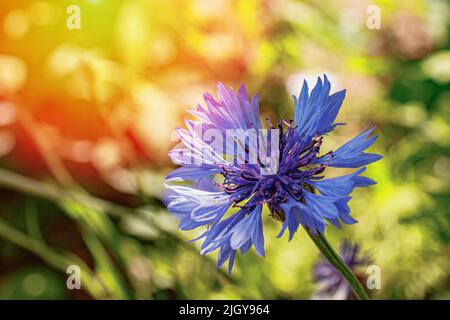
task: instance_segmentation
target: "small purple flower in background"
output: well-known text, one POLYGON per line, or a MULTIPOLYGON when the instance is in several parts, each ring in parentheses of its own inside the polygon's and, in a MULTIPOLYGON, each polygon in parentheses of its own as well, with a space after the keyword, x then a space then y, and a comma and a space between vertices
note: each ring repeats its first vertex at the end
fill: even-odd
MULTIPOLYGON (((317 291, 314 296, 314 299, 323 300, 343 300, 352 299, 353 295, 351 286, 338 270, 333 266, 329 262, 325 257, 321 256, 321 260, 314 266, 314 279, 317 285, 317 291)), ((357 244, 353 244, 348 241, 344 241, 341 245, 340 255, 344 262, 360 281, 365 279, 364 274, 357 272, 362 268, 368 266, 371 262, 371 261, 367 253, 361 256, 360 248, 357 244)))
POLYGON ((339 227, 341 222, 351 225, 357 221, 350 216, 349 199, 354 188, 372 185, 374 181, 361 175, 365 170, 364 166, 380 159, 380 155, 365 152, 374 142, 377 136, 370 136, 374 128, 368 128, 333 152, 321 153, 322 139, 337 126, 343 123, 334 123, 345 96, 345 90, 330 94, 331 85, 326 76, 319 78, 311 93, 305 81, 299 97, 294 97, 295 109, 294 120, 288 121, 282 120, 273 126, 267 118, 269 132, 264 137, 271 142, 255 141, 238 135, 231 139, 227 139, 230 130, 239 130, 249 133, 263 131, 259 115, 259 104, 257 95, 250 99, 243 84, 237 93, 218 83, 218 101, 206 92, 204 97, 207 108, 200 106, 191 112, 198 121, 186 120, 187 130, 178 128, 177 133, 182 143, 182 147, 175 147, 169 154, 173 162, 182 166, 166 176, 166 181, 190 181, 191 185, 167 185, 170 191, 168 210, 180 220, 179 229, 188 230, 203 226, 207 229, 198 239, 204 239, 200 254, 207 254, 219 249, 218 268, 229 260, 228 268, 231 273, 237 249, 244 253, 253 246, 258 254, 265 256, 263 228, 261 217, 263 206, 267 206, 273 218, 282 223, 279 238, 287 229, 291 240, 300 225, 314 234, 325 232, 326 221, 339 227), (350 168, 360 168, 352 173, 337 177, 325 179, 323 173, 327 167, 350 168), (217 185, 208 189, 198 187, 199 181, 212 176, 216 177, 217 185), (211 136, 205 138, 213 130, 217 141, 218 132, 225 138, 213 147, 211 136), (228 159, 230 147, 235 156, 232 160, 228 159), (236 149, 240 147, 241 152, 236 158, 236 149), (260 154, 271 155, 263 160, 260 154))

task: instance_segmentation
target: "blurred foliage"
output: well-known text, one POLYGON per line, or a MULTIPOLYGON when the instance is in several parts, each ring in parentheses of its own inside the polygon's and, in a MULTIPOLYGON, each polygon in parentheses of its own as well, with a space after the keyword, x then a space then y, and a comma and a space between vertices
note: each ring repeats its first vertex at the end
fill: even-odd
POLYGON ((368 169, 367 175, 379 182, 374 187, 354 192, 351 208, 359 223, 339 230, 331 227, 326 232, 335 248, 345 238, 353 240, 370 253, 382 272, 382 289, 370 292, 375 299, 450 299, 449 201, 450 163, 450 6, 446 0, 376 1, 357 1, 179 0, 19 0, 0 3, 0 299, 309 299, 314 291, 311 268, 318 259, 318 251, 302 230, 290 241, 274 238, 280 226, 265 215, 266 259, 251 253, 238 257, 232 277, 215 267, 215 256, 199 256, 199 244, 186 242, 200 232, 178 233, 177 223, 163 207, 163 178, 171 166, 166 153, 176 143, 171 139, 174 127, 181 124, 186 110, 195 106, 204 91, 214 92, 214 83, 219 80, 235 87, 245 81, 251 93, 260 92, 263 116, 292 118, 291 94, 297 94, 304 77, 309 81, 326 72, 336 89, 348 89, 340 120, 349 124, 326 139, 332 149, 372 121, 377 125, 379 138, 374 149, 386 157, 368 169), (68 290, 66 268, 73 263, 81 267, 82 290, 68 290), (74 3, 81 8, 81 30, 66 29, 66 8, 74 3), (369 4, 380 7, 382 29, 371 30, 366 25, 369 4))

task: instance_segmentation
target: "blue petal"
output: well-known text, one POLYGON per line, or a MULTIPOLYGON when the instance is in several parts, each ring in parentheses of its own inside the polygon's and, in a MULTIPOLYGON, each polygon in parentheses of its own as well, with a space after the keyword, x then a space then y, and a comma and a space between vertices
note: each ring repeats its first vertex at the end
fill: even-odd
POLYGON ((285 221, 281 230, 277 237, 281 237, 287 227, 290 233, 289 240, 291 240, 298 228, 299 224, 311 230, 316 233, 318 231, 323 233, 325 229, 325 223, 321 214, 317 212, 313 209, 294 199, 290 197, 287 202, 281 203, 280 206, 283 210, 285 214, 285 221))
POLYGON ((319 125, 319 135, 322 135, 334 129, 336 125, 342 125, 343 123, 333 124, 339 112, 346 94, 346 90, 342 90, 331 95, 328 99, 321 117, 318 123, 319 125))
POLYGON ((355 182, 355 186, 358 187, 368 187, 368 186, 376 184, 377 183, 373 180, 367 177, 357 176, 356 176, 351 179, 355 182))
POLYGON ((232 234, 230 240, 230 244, 232 249, 238 249, 246 245, 249 239, 253 244, 256 251, 262 256, 264 256, 264 239, 262 226, 261 215, 262 206, 256 206, 254 210, 246 217, 239 222, 233 229, 232 234))
POLYGON ((251 247, 252 245, 252 241, 250 240, 248 240, 244 245, 240 247, 241 253, 243 254, 248 251, 251 247))
POLYGON ((186 148, 177 148, 172 150, 169 155, 175 163, 183 165, 216 165, 221 164, 225 165, 228 164, 213 148, 203 141, 201 135, 200 137, 201 132, 196 132, 199 130, 194 122, 186 120, 185 122, 188 130, 177 128, 176 131, 178 136, 186 148))
POLYGON ((337 199, 335 197, 327 196, 323 195, 315 194, 305 191, 304 193, 304 197, 306 204, 306 206, 322 216, 328 219, 334 219, 338 218, 338 212, 336 207, 334 203, 337 199))
POLYGON ((331 167, 352 168, 363 166, 376 161, 382 158, 381 155, 370 153, 365 153, 363 152, 374 143, 377 137, 375 136, 369 137, 374 128, 370 128, 370 129, 363 131, 357 136, 346 143, 339 148, 332 154, 317 159, 314 163, 320 164, 325 163, 331 167))
POLYGON ((324 75, 324 81, 319 77, 315 86, 311 92, 309 97, 307 83, 304 81, 299 98, 294 97, 295 109, 295 122, 297 129, 305 140, 306 142, 316 135, 323 135, 334 129, 334 127, 341 123, 334 123, 345 97, 345 90, 340 91, 330 95, 331 85, 326 75, 324 75))
POLYGON ((237 212, 228 218, 221 221, 218 221, 211 226, 210 230, 207 231, 206 238, 201 248, 201 255, 206 254, 214 251, 225 244, 229 243, 229 239, 231 235, 231 231, 233 227, 243 219, 245 215, 245 211, 241 209, 237 212))
POLYGON ((354 172, 350 174, 327 179, 321 180, 310 180, 308 183, 315 187, 320 193, 324 195, 337 196, 345 196, 351 193, 355 187, 365 187, 376 183, 369 178, 358 176, 365 171, 365 167, 363 167, 354 172))
POLYGON ((300 220, 301 214, 298 209, 294 207, 298 205, 294 199, 290 198, 291 199, 287 202, 280 205, 281 207, 285 213, 285 220, 279 233, 277 236, 279 238, 283 235, 286 229, 286 227, 289 231, 289 241, 291 241, 301 222, 300 220))
POLYGON ((171 194, 169 196, 170 202, 167 207, 167 209, 178 217, 183 216, 189 216, 189 218, 185 217, 182 218, 182 223, 179 227, 184 229, 193 225, 195 225, 193 221, 204 225, 220 219, 225 213, 231 205, 230 195, 223 192, 212 192, 191 188, 193 187, 181 186, 166 186, 166 188, 170 190, 171 194))
POLYGON ((237 94, 232 90, 228 88, 223 84, 219 82, 217 85, 218 101, 211 94, 207 93, 204 94, 204 99, 208 108, 204 108, 199 105, 196 110, 190 112, 203 122, 205 129, 214 128, 221 130, 223 132, 228 129, 246 129, 253 128, 257 129, 261 128, 261 125, 259 117, 259 100, 256 94, 249 102, 249 98, 245 86, 241 85, 237 94))
POLYGON ((339 214, 339 219, 343 221, 344 223, 349 224, 353 224, 358 222, 358 221, 351 217, 350 214, 350 209, 348 205, 348 203, 351 198, 352 197, 342 197, 335 202, 335 204, 338 210, 339 214))
POLYGON ((192 165, 190 166, 186 166, 175 169, 171 173, 166 176, 165 180, 168 181, 177 181, 175 182, 190 180, 195 180, 218 173, 222 170, 216 166, 208 165, 200 165, 198 166, 192 165))

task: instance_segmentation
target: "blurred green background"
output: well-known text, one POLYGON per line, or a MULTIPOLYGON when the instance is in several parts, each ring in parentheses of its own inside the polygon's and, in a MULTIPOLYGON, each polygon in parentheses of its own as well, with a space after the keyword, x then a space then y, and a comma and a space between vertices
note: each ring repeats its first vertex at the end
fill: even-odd
POLYGON ((238 257, 232 276, 215 268, 215 256, 199 256, 199 243, 188 243, 198 232, 181 232, 162 204, 163 177, 173 168, 166 153, 174 144, 173 129, 182 122, 186 109, 195 107, 205 90, 214 93, 217 80, 236 87, 244 81, 252 95, 259 91, 263 116, 293 118, 292 94, 299 94, 301 82, 327 73, 335 91, 347 88, 347 96, 338 120, 348 123, 327 138, 327 146, 333 148, 356 134, 370 122, 377 125, 378 140, 372 150, 385 156, 383 160, 369 167, 367 174, 379 183, 371 188, 354 191, 350 207, 359 224, 327 229, 327 236, 336 248, 344 238, 358 243, 381 269, 381 289, 370 291, 374 299, 450 299, 450 213, 449 209, 450 153, 450 6, 448 1, 340 0, 336 1, 200 0, 53 0, 14 0, 0 3, 0 299, 311 299, 316 287, 312 279, 312 266, 319 260, 317 249, 302 230, 290 241, 274 238, 281 225, 265 219, 266 259, 262 259, 253 252, 238 257), (81 290, 67 290, 67 266, 78 265, 81 269, 81 290), (66 24, 74 12, 66 9, 75 4, 80 12, 80 29, 69 29, 66 24), (381 29, 369 28, 379 9, 381 29))

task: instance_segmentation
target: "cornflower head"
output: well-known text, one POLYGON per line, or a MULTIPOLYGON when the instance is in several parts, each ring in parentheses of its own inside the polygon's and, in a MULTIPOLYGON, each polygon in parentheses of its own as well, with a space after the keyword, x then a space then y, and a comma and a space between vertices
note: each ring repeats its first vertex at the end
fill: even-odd
MULTIPOLYGON (((351 286, 337 269, 322 255, 320 261, 314 266, 314 279, 317 285, 317 290, 314 296, 314 299, 325 300, 345 300, 353 298, 351 286)), ((360 272, 363 267, 367 266, 371 263, 371 259, 367 253, 362 254, 359 245, 350 242, 346 240, 342 242, 340 250, 340 255, 343 261, 347 266, 356 276, 360 280, 364 280, 364 274, 360 272)))
POLYGON ((168 210, 180 220, 179 229, 184 230, 206 227, 202 235, 195 240, 204 239, 201 249, 202 255, 218 250, 218 268, 228 260, 228 269, 231 273, 237 250, 244 254, 253 246, 259 255, 265 256, 263 226, 261 217, 263 207, 267 206, 272 217, 281 223, 280 238, 288 229, 290 241, 301 224, 311 234, 325 233, 326 221, 339 228, 341 223, 352 224, 357 221, 350 216, 349 197, 354 188, 372 185, 374 181, 361 175, 365 170, 364 166, 380 159, 380 155, 364 152, 374 143, 376 136, 371 135, 374 128, 366 129, 336 150, 323 153, 321 149, 323 138, 337 126, 342 124, 335 121, 345 96, 345 90, 330 94, 331 85, 325 74, 323 80, 319 77, 315 86, 310 93, 305 80, 298 98, 294 96, 294 120, 282 120, 273 125, 268 118, 264 129, 260 120, 258 94, 249 99, 245 86, 241 86, 237 93, 218 82, 217 86, 218 100, 208 93, 203 94, 207 108, 200 105, 190 112, 197 120, 185 120, 186 129, 177 128, 177 134, 181 141, 169 154, 173 162, 181 166, 166 177, 167 182, 189 181, 190 183, 167 185, 169 196, 168 210), (328 167, 347 168, 358 168, 353 173, 326 179, 323 174, 328 167), (217 182, 209 188, 205 188, 203 181, 212 177, 217 182))

